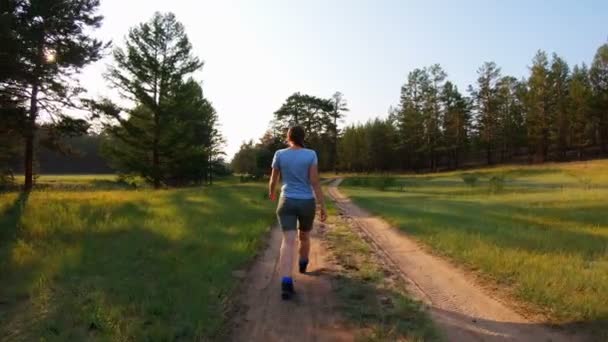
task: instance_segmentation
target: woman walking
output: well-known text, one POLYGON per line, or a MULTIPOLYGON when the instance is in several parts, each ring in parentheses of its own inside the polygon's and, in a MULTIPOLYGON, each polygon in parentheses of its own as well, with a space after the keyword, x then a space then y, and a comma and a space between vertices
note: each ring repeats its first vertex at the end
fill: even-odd
POLYGON ((319 183, 318 164, 317 156, 314 150, 304 148, 305 131, 302 127, 296 126, 288 129, 287 138, 289 147, 276 152, 272 162, 272 172, 269 185, 269 196, 271 200, 275 200, 276 186, 280 177, 283 183, 276 213, 283 232, 283 236, 280 255, 281 295, 284 300, 290 299, 294 295, 293 269, 296 239, 296 233, 299 241, 299 273, 305 273, 309 262, 310 242, 309 234, 312 229, 317 205, 320 210, 320 219, 323 223, 327 218, 323 194, 319 183))

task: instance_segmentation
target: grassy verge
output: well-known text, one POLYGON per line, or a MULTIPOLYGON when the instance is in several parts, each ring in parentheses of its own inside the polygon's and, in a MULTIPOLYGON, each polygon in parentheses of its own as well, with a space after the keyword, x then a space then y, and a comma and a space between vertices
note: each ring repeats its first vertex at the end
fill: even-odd
POLYGON ((264 200, 264 184, 220 184, 213 187, 158 191, 106 190, 84 191, 45 190, 32 192, 27 198, 14 192, 0 195, 0 340, 60 340, 79 341, 92 339, 104 341, 163 340, 207 340, 217 335, 224 322, 230 293, 236 283, 231 271, 244 266, 257 250, 260 237, 274 219, 270 202, 264 200))
POLYGON ((608 222, 608 160, 586 163, 558 164, 540 167, 508 167, 422 176, 405 176, 382 180, 358 178, 347 180, 343 186, 347 194, 358 204, 387 219, 437 252, 445 255, 512 291, 515 296, 553 318, 556 323, 576 325, 596 329, 603 334, 608 334, 608 222))
POLYGON ((326 232, 325 238, 341 269, 337 279, 337 295, 343 313, 347 320, 362 328, 367 333, 359 340, 370 341, 429 341, 440 340, 439 335, 421 304, 409 298, 405 289, 396 275, 384 265, 375 255, 369 244, 342 219, 338 215, 336 208, 328 201, 329 223, 330 227, 326 232))

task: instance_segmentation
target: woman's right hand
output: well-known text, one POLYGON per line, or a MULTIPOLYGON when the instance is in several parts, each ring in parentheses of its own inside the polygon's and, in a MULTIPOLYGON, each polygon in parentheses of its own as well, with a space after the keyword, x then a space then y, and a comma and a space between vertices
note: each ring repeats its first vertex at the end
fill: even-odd
POLYGON ((325 207, 323 205, 320 209, 320 220, 321 222, 325 222, 327 219, 327 212, 325 207))

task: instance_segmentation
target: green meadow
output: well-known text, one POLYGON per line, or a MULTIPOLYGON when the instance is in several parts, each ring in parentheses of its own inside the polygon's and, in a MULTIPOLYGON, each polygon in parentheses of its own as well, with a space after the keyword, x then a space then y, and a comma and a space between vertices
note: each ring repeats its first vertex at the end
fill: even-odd
POLYGON ((535 166, 506 166, 468 171, 420 175, 350 176, 342 185, 345 192, 357 203, 374 213, 382 216, 438 254, 443 255, 473 271, 492 283, 499 284, 533 311, 545 313, 557 323, 574 323, 601 329, 605 335, 608 330, 608 160, 599 161, 535 166))
POLYGON ((28 195, 9 193, 0 194, 0 341, 63 340, 78 341, 88 339, 107 341, 146 340, 207 340, 221 336, 231 302, 231 295, 238 280, 232 272, 245 267, 259 248, 260 240, 274 219, 272 202, 265 200, 265 184, 241 184, 226 181, 211 187, 153 191, 121 189, 112 176, 50 176, 40 179, 41 187, 28 195))

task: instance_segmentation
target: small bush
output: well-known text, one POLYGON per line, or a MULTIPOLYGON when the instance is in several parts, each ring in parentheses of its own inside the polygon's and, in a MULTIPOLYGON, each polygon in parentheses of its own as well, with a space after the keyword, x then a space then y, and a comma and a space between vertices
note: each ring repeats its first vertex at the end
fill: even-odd
POLYGON ((116 180, 115 185, 120 187, 120 186, 134 189, 138 187, 137 180, 138 182, 138 178, 136 175, 130 174, 126 174, 122 173, 118 175, 116 180))
POLYGON ((586 190, 588 190, 592 188, 592 181, 590 177, 584 177, 584 176, 579 178, 579 181, 583 186, 586 190))
POLYGON ((6 170, 4 171, 0 171, 0 190, 5 190, 14 187, 15 183, 15 178, 11 170, 6 170))
POLYGON ((479 178, 478 175, 472 173, 469 173, 461 175, 461 177, 464 183, 471 187, 475 187, 477 183, 479 178))
POLYGON ((266 177, 265 179, 264 175, 260 174, 261 175, 253 174, 245 174, 240 176, 240 181, 241 183, 256 182, 260 182, 265 180, 269 178, 266 177))
POLYGON ((489 181, 489 189, 491 193, 500 193, 504 188, 505 179, 504 175, 496 175, 492 177, 491 177, 489 181))
POLYGON ((397 180, 395 177, 387 176, 382 176, 384 177, 377 178, 375 181, 375 186, 378 190, 382 191, 386 191, 388 189, 397 185, 397 180))
POLYGON ((587 190, 591 189, 593 187, 592 180, 590 177, 582 175, 579 174, 574 171, 564 171, 564 173, 571 177, 575 178, 584 189, 587 190))
POLYGON ((360 187, 366 187, 370 185, 370 183, 369 178, 362 178, 354 177, 356 178, 351 178, 349 181, 350 185, 360 187))

